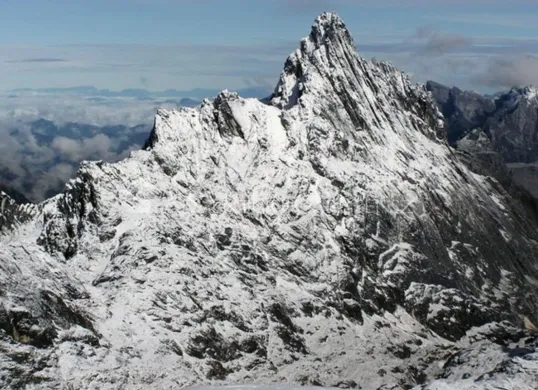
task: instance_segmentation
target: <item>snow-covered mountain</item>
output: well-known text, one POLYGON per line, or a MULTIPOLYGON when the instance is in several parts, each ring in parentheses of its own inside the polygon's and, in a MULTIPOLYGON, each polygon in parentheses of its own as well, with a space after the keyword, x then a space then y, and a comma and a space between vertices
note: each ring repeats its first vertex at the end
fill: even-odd
POLYGON ((426 388, 435 389, 537 388, 538 384, 537 338, 530 331, 538 321, 538 230, 518 201, 510 197, 495 179, 470 172, 444 140, 443 119, 432 98, 422 85, 412 85, 406 76, 387 63, 362 60, 356 52, 352 37, 338 16, 326 12, 316 20, 309 35, 287 61, 273 96, 265 101, 245 99, 226 91, 194 108, 159 112, 145 149, 118 163, 88 162, 81 165, 76 179, 67 184, 64 192, 23 215, 15 214, 0 243, 0 384, 1 388, 172 389, 203 383, 289 383, 372 389, 426 388))

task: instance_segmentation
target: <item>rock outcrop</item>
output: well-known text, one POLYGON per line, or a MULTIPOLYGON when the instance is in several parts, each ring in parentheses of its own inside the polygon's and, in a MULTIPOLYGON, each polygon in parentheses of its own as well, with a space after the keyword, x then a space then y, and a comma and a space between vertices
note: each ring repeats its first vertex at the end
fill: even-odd
POLYGON ((535 165, 538 160, 538 91, 535 87, 514 88, 505 93, 500 93, 493 97, 483 96, 475 92, 461 90, 455 87, 450 88, 431 81, 426 85, 436 101, 445 118, 447 139, 452 146, 459 147, 461 139, 468 146, 477 133, 483 133, 490 141, 490 145, 478 151, 479 145, 472 148, 481 155, 474 155, 479 161, 488 153, 488 160, 494 159, 493 170, 499 172, 498 162, 508 163, 508 169, 504 169, 511 177, 500 179, 506 183, 509 179, 509 187, 515 185, 525 189, 538 198, 538 175, 535 171, 535 165), (500 157, 495 157, 492 153, 497 153, 500 157))

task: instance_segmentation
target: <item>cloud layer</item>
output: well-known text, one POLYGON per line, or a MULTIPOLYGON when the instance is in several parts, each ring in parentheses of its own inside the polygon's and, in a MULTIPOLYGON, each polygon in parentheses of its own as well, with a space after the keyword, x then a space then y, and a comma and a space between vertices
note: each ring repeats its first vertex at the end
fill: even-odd
POLYGON ((424 55, 441 55, 470 47, 472 44, 472 39, 463 35, 449 34, 444 34, 432 28, 426 27, 420 27, 414 37, 419 41, 419 52, 424 55))
POLYGON ((109 135, 100 133, 93 135, 81 133, 80 138, 70 138, 63 136, 54 136, 52 133, 60 130, 44 122, 41 127, 34 123, 18 123, 9 126, 3 125, 3 130, 0 135, 3 139, 0 149, 0 182, 24 194, 32 201, 40 201, 61 191, 67 181, 73 177, 80 161, 85 160, 95 160, 116 161, 125 157, 133 150, 140 148, 147 136, 146 132, 150 132, 150 126, 142 126, 143 134, 136 128, 117 128, 117 133, 109 135))
POLYGON ((116 161, 125 157, 133 150, 139 149, 147 138, 151 129, 156 102, 119 99, 108 99, 97 103, 89 101, 85 97, 44 95, 14 98, 0 95, 0 182, 26 195, 30 200, 38 202, 61 191, 67 181, 75 175, 79 162, 83 160, 97 160, 116 161))

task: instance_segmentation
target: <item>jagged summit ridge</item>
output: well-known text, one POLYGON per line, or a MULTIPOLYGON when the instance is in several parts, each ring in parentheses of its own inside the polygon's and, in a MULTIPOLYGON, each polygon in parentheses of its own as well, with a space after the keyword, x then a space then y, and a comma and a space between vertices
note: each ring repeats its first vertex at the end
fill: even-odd
POLYGON ((296 104, 298 99, 304 90, 308 90, 308 83, 313 81, 310 74, 310 66, 318 64, 322 66, 331 66, 330 59, 326 53, 327 51, 353 54, 355 51, 353 40, 343 21, 337 14, 327 12, 319 16, 312 26, 310 35, 301 40, 299 48, 288 58, 273 97, 273 103, 282 107, 290 107, 296 104))
POLYGON ((529 335, 520 328, 523 316, 536 323, 537 228, 493 179, 471 173, 437 135, 439 114, 428 94, 391 65, 361 60, 337 19, 322 14, 311 34, 289 58, 272 101, 263 102, 226 92, 196 108, 159 111, 147 148, 118 163, 90 162, 82 164, 76 180, 69 183, 64 193, 40 205, 38 215, 16 236, 2 240, 0 284, 9 294, 0 295, 0 387, 137 389, 172 388, 201 383, 283 382, 365 388, 408 388, 436 378, 459 382, 472 372, 472 379, 458 388, 470 388, 481 374, 485 387, 499 376, 520 383, 537 384, 531 371, 535 349, 525 349, 529 368, 512 356, 512 342, 529 335), (488 355, 477 366, 474 342, 488 355), (464 351, 443 365, 452 351, 464 351), (492 355, 501 368, 491 367, 492 355))
POLYGON ((512 95, 516 101, 520 100, 521 99, 531 100, 536 99, 538 98, 538 87, 531 85, 523 87, 513 88, 508 92, 508 95, 512 95))
POLYGON ((332 63, 330 56, 336 52, 344 56, 346 52, 351 55, 355 53, 355 47, 351 36, 344 23, 337 14, 327 12, 319 16, 313 25, 309 36, 301 40, 299 48, 288 58, 273 97, 273 103, 282 107, 290 107, 296 104, 303 91, 308 89, 308 84, 316 82, 312 77, 310 67, 315 66, 327 67, 337 65, 332 63))
MULTIPOLYGON (((407 112, 417 119, 412 123, 405 123, 403 127, 427 133, 433 137, 441 134, 442 121, 441 116, 430 96, 422 87, 414 86, 405 74, 386 62, 368 61, 361 58, 357 52, 351 35, 340 18, 335 14, 327 13, 320 16, 313 25, 311 34, 302 40, 298 49, 287 59, 271 101, 273 105, 288 110, 298 106, 297 111, 310 112, 310 116, 324 116, 325 112, 342 122, 351 121, 355 130, 385 129, 394 132, 394 118, 386 114, 394 111, 407 112), (336 111, 337 115, 329 114, 332 111, 336 111)), ((340 123, 342 128, 346 128, 348 123, 340 123)), ((355 138, 353 134, 345 135, 355 138)))
POLYGON ((326 12, 317 17, 312 27, 310 35, 310 40, 318 47, 323 45, 334 44, 349 45, 354 46, 354 42, 350 32, 343 21, 338 14, 330 12, 326 12))

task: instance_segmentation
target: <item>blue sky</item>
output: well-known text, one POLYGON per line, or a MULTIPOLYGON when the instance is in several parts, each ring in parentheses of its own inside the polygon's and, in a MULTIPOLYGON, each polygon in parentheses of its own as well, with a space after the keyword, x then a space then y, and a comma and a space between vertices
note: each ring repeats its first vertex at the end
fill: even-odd
POLYGON ((0 18, 0 89, 56 87, 87 85, 110 89, 145 88, 150 90, 203 88, 236 89, 252 85, 273 85, 288 54, 307 33, 315 16, 325 10, 336 10, 347 24, 363 56, 389 60, 421 81, 432 78, 447 83, 480 90, 494 90, 517 84, 538 83, 538 1, 531 0, 270 0, 2 0, 0 18))

